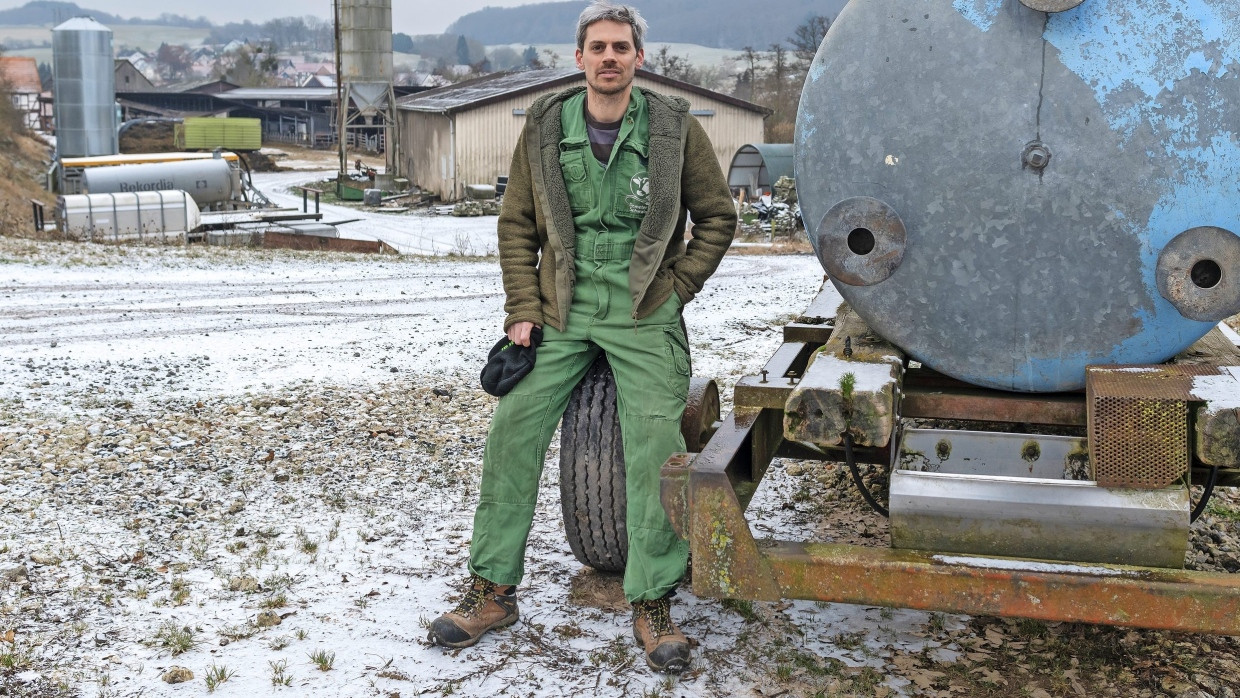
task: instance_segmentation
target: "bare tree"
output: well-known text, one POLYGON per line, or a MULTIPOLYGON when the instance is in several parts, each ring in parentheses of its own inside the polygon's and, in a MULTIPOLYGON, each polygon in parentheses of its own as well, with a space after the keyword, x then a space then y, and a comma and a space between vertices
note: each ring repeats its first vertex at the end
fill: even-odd
POLYGON ((165 80, 176 80, 186 77, 193 65, 193 60, 187 48, 183 45, 174 45, 166 43, 162 43, 155 53, 155 59, 158 65, 158 70, 165 80))
POLYGON ((771 63, 770 67, 766 72, 766 92, 768 96, 767 104, 773 112, 766 122, 766 141, 774 143, 791 142, 792 128, 795 118, 799 101, 799 82, 795 88, 789 83, 792 73, 787 49, 780 43, 770 45, 771 63))
POLYGON ((688 56, 680 56, 671 54, 669 45, 663 45, 650 57, 646 61, 644 67, 649 70, 669 78, 693 84, 700 84, 699 73, 689 60, 688 56))
POLYGON ((758 63, 760 59, 755 49, 751 46, 745 46, 740 55, 736 57, 743 69, 737 76, 737 85, 733 95, 752 102, 758 99, 756 87, 758 72, 758 63))
POLYGON ((807 70, 831 25, 831 18, 820 15, 813 15, 795 29, 793 34, 787 40, 792 50, 799 67, 803 66, 803 70, 807 70))

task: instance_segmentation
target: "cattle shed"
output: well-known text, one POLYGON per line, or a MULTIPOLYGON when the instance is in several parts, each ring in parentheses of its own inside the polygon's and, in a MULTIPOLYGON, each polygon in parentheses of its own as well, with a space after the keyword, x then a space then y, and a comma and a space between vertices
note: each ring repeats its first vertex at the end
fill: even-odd
MULTIPOLYGON (((525 120, 526 109, 540 96, 585 83, 584 73, 574 68, 556 68, 503 73, 423 92, 398 100, 398 119, 405 173, 412 183, 449 201, 461 198, 468 184, 494 183, 498 176, 507 174, 514 149, 525 120)), ((635 86, 688 99, 691 109, 709 136, 722 171, 727 172, 734 153, 743 145, 762 142, 767 109, 752 103, 643 70, 636 71, 635 86)))

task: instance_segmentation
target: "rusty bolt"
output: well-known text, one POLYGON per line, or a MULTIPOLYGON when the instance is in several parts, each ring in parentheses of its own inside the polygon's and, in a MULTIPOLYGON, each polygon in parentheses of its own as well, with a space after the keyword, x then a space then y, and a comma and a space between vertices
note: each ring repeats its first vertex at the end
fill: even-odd
POLYGON ((1022 156, 1024 165, 1031 168, 1039 170, 1043 169, 1048 165, 1052 155, 1048 147, 1039 141, 1034 141, 1026 145, 1022 156))

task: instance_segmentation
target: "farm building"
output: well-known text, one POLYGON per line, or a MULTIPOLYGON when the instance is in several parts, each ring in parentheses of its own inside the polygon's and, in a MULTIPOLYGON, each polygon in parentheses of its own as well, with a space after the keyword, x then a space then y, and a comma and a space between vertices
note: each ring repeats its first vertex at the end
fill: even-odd
POLYGON ((115 88, 117 92, 139 92, 154 91, 156 88, 146 74, 130 58, 117 58, 115 62, 115 88))
MULTIPOLYGON (((525 110, 539 97, 575 85, 585 85, 584 73, 572 67, 503 73, 424 92, 398 100, 398 119, 404 165, 402 172, 414 184, 449 201, 461 197, 467 184, 494 183, 499 175, 507 175, 512 153, 524 123, 525 110)), ((763 141, 763 122, 770 111, 761 106, 643 70, 637 70, 634 85, 687 99, 711 140, 721 167, 726 172, 738 147, 763 141)))

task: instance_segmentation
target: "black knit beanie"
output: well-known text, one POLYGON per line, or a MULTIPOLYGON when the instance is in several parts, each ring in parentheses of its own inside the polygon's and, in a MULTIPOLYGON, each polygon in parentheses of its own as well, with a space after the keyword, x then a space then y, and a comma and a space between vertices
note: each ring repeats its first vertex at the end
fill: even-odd
POLYGON ((542 329, 534 326, 530 336, 530 346, 522 346, 513 342, 506 336, 495 344, 488 354, 488 360, 481 372, 480 378, 483 389, 493 396, 500 397, 508 393, 527 374, 532 370, 535 364, 535 351, 542 338, 542 329))

